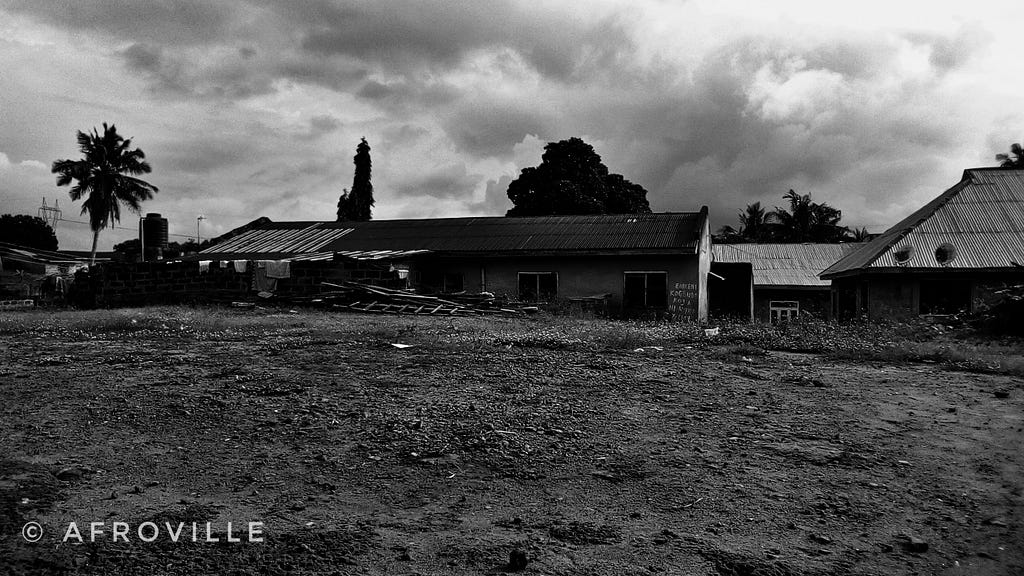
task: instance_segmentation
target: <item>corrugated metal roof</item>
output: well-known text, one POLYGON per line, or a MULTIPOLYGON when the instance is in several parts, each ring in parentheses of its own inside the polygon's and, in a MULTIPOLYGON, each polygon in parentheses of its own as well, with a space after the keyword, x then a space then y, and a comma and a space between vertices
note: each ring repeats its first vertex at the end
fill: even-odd
POLYGON ((822 275, 827 278, 859 271, 895 269, 944 269, 1013 268, 1015 263, 1024 265, 1024 170, 992 169, 966 169, 961 181, 857 251, 825 270, 822 275), (945 265, 936 260, 936 250, 945 243, 954 246, 955 257, 945 265), (909 261, 902 265, 896 262, 895 253, 907 247, 911 248, 909 261))
POLYGON ((284 226, 275 226, 271 223, 266 227, 250 230, 203 250, 201 254, 218 252, 273 253, 297 253, 316 252, 331 242, 351 232, 353 228, 324 228, 318 223, 299 228, 295 228, 288 223, 284 226))
POLYGON ((13 261, 30 262, 41 264, 75 264, 88 263, 90 258, 60 252, 43 250, 21 246, 15 244, 5 243, 0 243, 0 257, 4 257, 13 261))
POLYGON ((320 261, 333 259, 336 255, 357 260, 371 260, 396 259, 430 252, 423 250, 409 250, 405 251, 382 250, 378 251, 327 251, 303 253, 273 252, 203 252, 179 258, 184 261, 203 260, 280 260, 303 261, 320 261))
POLYGON ((713 246, 713 262, 732 263, 750 263, 752 267, 754 285, 760 287, 785 286, 815 286, 826 287, 830 285, 830 281, 819 279, 819 274, 844 256, 860 248, 862 244, 717 244, 713 246))
POLYGON ((487 217, 349 222, 267 223, 203 250, 201 254, 284 252, 408 251, 461 252, 575 251, 588 250, 667 250, 694 253, 699 245, 700 235, 707 216, 704 209, 698 213, 670 213, 621 215, 522 217, 487 217))

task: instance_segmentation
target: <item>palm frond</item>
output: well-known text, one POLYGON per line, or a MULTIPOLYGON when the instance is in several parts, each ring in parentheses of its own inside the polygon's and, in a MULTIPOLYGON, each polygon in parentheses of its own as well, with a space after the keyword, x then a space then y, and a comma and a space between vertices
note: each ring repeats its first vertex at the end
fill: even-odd
POLYGON ((80 160, 59 160, 54 162, 51 171, 57 175, 57 186, 74 184, 69 191, 72 200, 84 200, 81 213, 89 215, 90 225, 94 231, 98 231, 120 220, 122 203, 134 212, 141 212, 141 203, 152 198, 159 188, 133 176, 151 172, 151 168, 145 160, 145 154, 139 149, 131 149, 132 140, 124 138, 116 132, 116 125, 104 123, 102 134, 94 127, 90 133, 78 131, 77 138, 79 148, 84 157, 80 160))

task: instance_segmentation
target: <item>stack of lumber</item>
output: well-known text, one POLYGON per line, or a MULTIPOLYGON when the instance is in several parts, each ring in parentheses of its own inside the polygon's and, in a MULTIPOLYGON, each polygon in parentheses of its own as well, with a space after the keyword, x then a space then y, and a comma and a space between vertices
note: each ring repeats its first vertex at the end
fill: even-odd
POLYGON ((493 296, 488 293, 448 295, 444 298, 348 281, 341 284, 323 282, 322 286, 329 288, 309 302, 314 305, 329 306, 334 309, 344 309, 353 311, 392 314, 444 315, 471 315, 494 314, 517 316, 524 314, 519 310, 501 307, 493 296))

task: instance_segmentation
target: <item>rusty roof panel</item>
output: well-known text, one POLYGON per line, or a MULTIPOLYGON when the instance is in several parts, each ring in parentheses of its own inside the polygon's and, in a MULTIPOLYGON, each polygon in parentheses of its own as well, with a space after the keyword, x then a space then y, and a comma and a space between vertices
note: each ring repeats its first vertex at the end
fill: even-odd
POLYGON ((832 266, 822 274, 829 276, 876 269, 945 269, 1012 268, 1015 264, 1024 264, 1024 170, 984 169, 965 170, 963 180, 891 228, 860 250, 832 266), (936 250, 945 243, 953 246, 955 257, 944 265, 936 259, 936 250), (911 250, 909 261, 898 263, 894 255, 908 246, 911 250))
POLYGON ((824 244, 802 243, 800 244, 717 244, 713 246, 713 262, 732 263, 750 263, 752 267, 754 285, 758 287, 785 286, 813 286, 828 287, 831 281, 819 279, 820 273, 846 255, 858 249, 861 244, 824 244))

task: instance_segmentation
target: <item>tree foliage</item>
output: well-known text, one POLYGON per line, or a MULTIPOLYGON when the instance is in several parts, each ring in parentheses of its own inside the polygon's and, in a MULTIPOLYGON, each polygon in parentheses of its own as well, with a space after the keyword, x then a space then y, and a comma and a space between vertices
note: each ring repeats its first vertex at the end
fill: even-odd
POLYGON ((54 251, 58 249, 58 240, 52 227, 44 220, 36 216, 4 214, 0 218, 0 241, 36 249, 54 251))
POLYGON ((77 132, 78 147, 84 158, 78 160, 55 160, 51 171, 57 175, 57 186, 73 185, 70 190, 70 198, 76 201, 84 198, 81 214, 88 214, 93 236, 91 260, 94 264, 99 232, 113 223, 119 222, 122 203, 135 213, 141 212, 141 202, 151 199, 158 188, 136 177, 152 171, 141 149, 131 149, 131 139, 125 139, 117 133, 115 126, 104 123, 102 135, 94 128, 91 133, 77 132))
MULTIPOLYGON (((739 214, 740 227, 724 226, 717 232, 715 240, 721 243, 763 243, 768 242, 791 243, 805 242, 828 243, 848 241, 857 239, 857 234, 852 233, 847 227, 840 225, 841 211, 830 206, 826 203, 814 203, 810 194, 801 195, 792 190, 782 197, 790 202, 788 207, 777 207, 771 211, 766 211, 759 202, 748 205, 743 213, 739 214)), ((857 232, 866 237, 866 230, 857 232)))
POLYGON ((600 157, 589 144, 578 138, 547 143, 540 166, 524 168, 518 178, 510 183, 507 194, 513 205, 506 216, 651 213, 644 188, 617 174, 610 174, 600 157))
POLYGON ((1001 153, 996 155, 996 160, 1000 162, 1000 167, 1007 169, 1024 169, 1024 150, 1019 142, 1011 144, 1009 153, 1001 153))
POLYGON ((374 205, 373 190, 371 179, 371 166, 370 147, 364 137, 357 146, 357 151, 354 160, 355 167, 352 190, 345 190, 339 199, 337 217, 337 221, 369 221, 372 217, 372 209, 374 205))
MULTIPOLYGON (((186 255, 195 253, 211 245, 211 240, 205 240, 198 244, 193 240, 188 240, 182 243, 176 242, 169 242, 166 250, 164 250, 162 255, 164 259, 175 258, 186 255)), ((141 242, 137 237, 114 245, 113 249, 116 259, 120 261, 133 262, 140 260, 141 256, 141 242)))
POLYGON ((842 216, 841 211, 830 206, 826 203, 814 203, 810 194, 800 195, 791 189, 783 198, 789 201, 789 209, 777 207, 767 218, 774 235, 780 242, 815 242, 828 243, 845 241, 849 236, 849 229, 839 224, 842 216))

